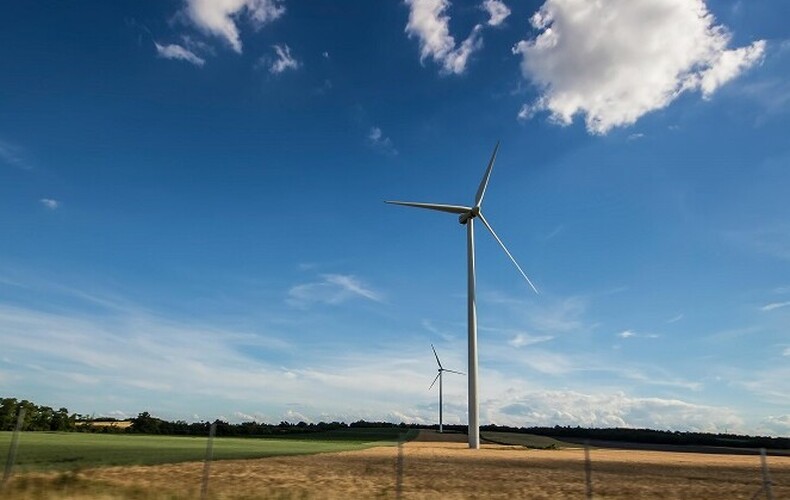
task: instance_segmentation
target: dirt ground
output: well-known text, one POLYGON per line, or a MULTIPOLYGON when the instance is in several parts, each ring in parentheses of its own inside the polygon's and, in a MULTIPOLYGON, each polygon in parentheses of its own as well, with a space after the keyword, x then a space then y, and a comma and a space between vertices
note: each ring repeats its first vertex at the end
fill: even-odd
MULTIPOLYGON (((404 444, 402 451, 402 476, 398 486, 398 448, 389 446, 359 451, 302 456, 214 462, 211 466, 208 498, 225 499, 270 498, 315 498, 326 499, 369 498, 396 498, 398 492, 407 499, 498 498, 527 498, 540 499, 585 498, 584 449, 532 450, 510 446, 486 445, 480 450, 470 451, 463 442, 427 441, 423 439, 404 444)), ((660 498, 665 499, 752 499, 763 483, 759 456, 729 455, 602 449, 592 449, 591 453, 593 498, 622 499, 660 498)), ((199 498, 203 463, 184 463, 159 466, 106 468, 84 471, 69 479, 47 480, 53 485, 62 484, 45 495, 20 495, 20 498, 199 498)), ((768 457, 774 499, 790 498, 790 457, 768 457)))

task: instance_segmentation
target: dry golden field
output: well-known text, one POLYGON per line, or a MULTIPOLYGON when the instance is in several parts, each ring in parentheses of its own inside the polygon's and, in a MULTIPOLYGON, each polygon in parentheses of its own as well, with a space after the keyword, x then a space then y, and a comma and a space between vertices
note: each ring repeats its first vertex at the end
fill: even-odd
MULTIPOLYGON (((529 498, 540 499, 585 498, 584 451, 580 449, 532 450, 512 446, 488 445, 477 451, 467 449, 465 443, 418 440, 403 445, 402 499, 486 498, 529 498)), ((397 490, 397 448, 390 446, 357 451, 300 456, 214 462, 211 467, 209 499, 288 498, 344 499, 351 498, 395 498, 397 490)), ((760 457, 755 456, 602 449, 593 449, 591 453, 594 498, 619 499, 751 499, 761 486, 760 457)), ((116 467, 87 470, 74 474, 24 474, 16 477, 7 492, 18 498, 165 498, 184 499, 199 498, 203 463, 187 463, 140 467, 116 467)), ((768 457, 773 484, 774 499, 790 499, 790 457, 768 457)))

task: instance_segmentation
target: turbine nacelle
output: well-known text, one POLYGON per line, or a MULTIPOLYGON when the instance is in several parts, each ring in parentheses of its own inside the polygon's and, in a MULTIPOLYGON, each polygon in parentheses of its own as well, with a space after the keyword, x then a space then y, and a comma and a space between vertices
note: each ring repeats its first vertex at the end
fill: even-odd
POLYGON ((479 207, 473 207, 470 211, 459 216, 459 223, 463 225, 467 224, 469 220, 473 219, 479 215, 480 211, 479 207))

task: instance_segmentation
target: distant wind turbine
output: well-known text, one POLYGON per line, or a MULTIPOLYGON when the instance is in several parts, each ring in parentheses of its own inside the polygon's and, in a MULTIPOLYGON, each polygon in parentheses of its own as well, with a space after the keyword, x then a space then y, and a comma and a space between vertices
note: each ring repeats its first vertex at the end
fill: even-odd
POLYGON ((439 381, 439 432, 443 433, 443 373, 447 372, 461 375, 465 375, 461 372, 460 372, 443 368, 433 344, 431 344, 432 349, 436 359, 438 367, 438 373, 429 388, 429 391, 434 386, 437 380, 439 381))
POLYGON ((478 376, 477 327, 475 284, 474 219, 478 218, 490 232, 519 271, 536 293, 537 289, 524 272, 509 251, 482 214, 481 207, 492 169, 499 147, 497 143, 475 197, 473 207, 430 203, 387 201, 386 203, 427 209, 458 214, 460 223, 467 226, 468 288, 468 428, 469 447, 478 450, 480 446, 479 431, 478 376))

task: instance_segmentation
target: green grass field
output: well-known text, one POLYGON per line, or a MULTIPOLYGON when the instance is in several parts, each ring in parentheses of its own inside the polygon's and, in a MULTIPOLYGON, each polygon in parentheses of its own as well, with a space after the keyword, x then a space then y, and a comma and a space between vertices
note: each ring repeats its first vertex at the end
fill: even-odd
MULTIPOLYGON (((203 460, 208 438, 167 436, 46 432, 25 432, 20 434, 15 470, 20 472, 38 470, 70 470, 113 465, 144 465, 203 460)), ((402 431, 397 429, 347 429, 329 432, 272 438, 218 438, 214 439, 213 454, 215 460, 239 459, 357 450, 373 446, 395 445, 402 431)), ((0 458, 4 463, 8 452, 12 433, 0 431, 0 458)), ((415 432, 410 430, 405 439, 412 439, 415 432)))

